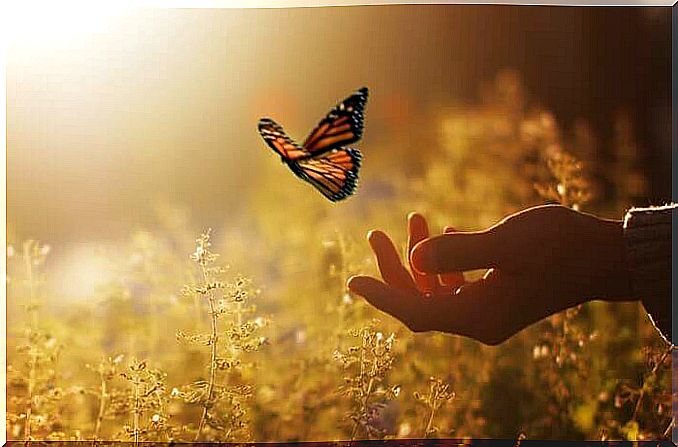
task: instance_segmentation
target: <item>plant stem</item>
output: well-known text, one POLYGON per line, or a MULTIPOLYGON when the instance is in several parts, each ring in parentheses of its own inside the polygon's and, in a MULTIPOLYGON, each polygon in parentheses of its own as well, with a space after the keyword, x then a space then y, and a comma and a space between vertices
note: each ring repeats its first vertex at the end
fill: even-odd
MULTIPOLYGON (((364 336, 363 335, 361 354, 359 379, 362 390, 365 365, 365 350, 366 348, 364 336)), ((357 432, 359 425, 359 420, 356 420, 353 428, 350 440, 353 441, 357 432)), ((364 407, 360 409, 363 411, 364 407)))
MULTIPOLYGON (((211 350, 210 367, 208 389, 206 400, 203 405, 203 411, 195 438, 196 443, 199 440, 207 418, 208 410, 212 403, 215 381, 217 349, 217 315, 214 304, 214 297, 212 291, 210 290, 208 295, 208 299, 211 318, 211 327, 212 331, 210 340, 211 350)), ((202 266, 203 279, 206 286, 209 284, 209 278, 205 266, 202 266)))
POLYGON ((428 421, 425 427, 424 438, 428 438, 428 434, 430 433, 434 418, 435 412, 435 406, 434 404, 431 408, 430 414, 428 420, 428 421))
POLYGON ((107 383, 105 378, 103 374, 101 376, 101 384, 100 399, 99 408, 96 420, 94 432, 94 441, 99 439, 101 427, 104 416, 108 394, 107 391, 107 383))
POLYGON ((635 406, 633 414, 630 421, 636 421, 639 412, 641 408, 641 405, 646 393, 645 387, 645 383, 649 377, 654 376, 657 372, 659 368, 663 363, 666 358, 676 347, 675 345, 671 344, 668 348, 662 355, 658 361, 650 372, 647 377, 643 379, 639 396, 635 406))
POLYGON ((139 442, 139 411, 140 413, 139 406, 139 386, 138 382, 135 382, 134 387, 135 399, 133 425, 134 423, 134 439, 135 447, 139 442))
MULTIPOLYGON (((366 413, 368 400, 370 396, 373 384, 373 378, 370 378, 367 389, 366 393, 365 393, 361 408, 361 414, 366 413)), ((356 421, 351 436, 351 441, 353 441, 357 433, 359 425, 359 421, 356 421)))
MULTIPOLYGON (((374 382, 374 371, 373 369, 367 388, 366 392, 364 394, 364 398, 360 410, 361 414, 366 414, 367 410, 368 401, 371 394, 372 389, 374 382)), ((361 354, 363 360, 361 360, 361 373, 360 375, 362 384, 363 371, 364 361, 364 352, 365 348, 363 343, 363 351, 361 354)), ((359 425, 359 421, 356 421, 351 438, 351 442, 357 433, 359 425)), ((376 358, 374 365, 376 368, 376 358)), ((368 435, 369 438, 369 432, 368 435)))
POLYGON ((25 429, 24 427, 25 440, 28 441, 31 439, 31 424, 32 410, 33 396, 35 385, 35 374, 37 367, 37 354, 31 350, 31 358, 29 372, 28 395, 28 403, 26 412, 25 429))
MULTIPOLYGON (((32 340, 38 327, 37 313, 35 307, 35 296, 32 260, 30 253, 31 244, 25 243, 23 249, 23 258, 24 258, 28 284, 29 288, 29 302, 27 307, 31 321, 29 341, 32 345, 32 340)), ((35 347, 31 346, 29 353, 30 357, 29 369, 28 392, 28 402, 26 412, 26 417, 24 429, 24 437, 27 442, 31 439, 31 423, 33 404, 33 395, 36 383, 37 355, 35 351, 35 347)))
POLYGON ((674 427, 676 419, 674 415, 664 432, 662 436, 665 438, 669 438, 669 436, 673 427, 674 427))
MULTIPOLYGON (((432 427, 433 422, 436 409, 437 395, 436 390, 432 389, 429 395, 429 403, 431 411, 426 424, 423 438, 428 438, 428 434, 429 434, 432 427)), ((433 384, 432 388, 435 386, 433 384)))

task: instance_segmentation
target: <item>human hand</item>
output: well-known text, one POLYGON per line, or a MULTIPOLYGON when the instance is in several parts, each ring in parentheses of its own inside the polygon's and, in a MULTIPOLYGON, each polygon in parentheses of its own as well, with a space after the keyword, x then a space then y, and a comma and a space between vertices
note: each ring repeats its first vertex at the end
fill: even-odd
POLYGON ((369 239, 384 281, 366 276, 357 276, 350 279, 348 285, 351 291, 366 298, 374 306, 399 319, 415 332, 436 330, 466 336, 488 344, 498 344, 527 326, 552 314, 592 299, 617 300, 631 300, 629 276, 625 258, 621 221, 604 220, 557 205, 548 205, 528 209, 510 216, 489 229, 478 232, 449 232, 429 239, 426 222, 421 215, 414 214, 409 217, 409 259, 411 273, 404 267, 391 240, 381 231, 370 232, 369 239), (483 279, 473 282, 465 282, 460 271, 489 268, 483 279))

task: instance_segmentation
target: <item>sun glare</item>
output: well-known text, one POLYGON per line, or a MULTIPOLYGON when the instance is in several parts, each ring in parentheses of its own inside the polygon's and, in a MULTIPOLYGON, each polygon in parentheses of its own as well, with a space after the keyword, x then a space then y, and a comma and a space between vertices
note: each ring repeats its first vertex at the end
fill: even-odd
POLYGON ((5 7, 4 17, 6 39, 9 44, 10 48, 41 47, 47 46, 76 44, 92 34, 104 31, 111 21, 130 8, 131 4, 127 2, 109 3, 104 4, 78 0, 59 2, 13 2, 5 7))

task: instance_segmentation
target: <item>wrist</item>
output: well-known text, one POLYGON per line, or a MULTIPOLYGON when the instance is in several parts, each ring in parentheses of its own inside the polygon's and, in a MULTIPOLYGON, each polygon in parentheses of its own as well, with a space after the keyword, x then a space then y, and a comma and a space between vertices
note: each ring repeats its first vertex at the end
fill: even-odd
POLYGON ((610 301, 626 301, 637 300, 640 298, 633 292, 629 260, 628 249, 624 235, 624 221, 618 220, 601 220, 602 224, 601 227, 602 231, 600 247, 594 247, 595 250, 600 250, 601 257, 599 268, 601 269, 604 280, 600 282, 603 289, 600 293, 599 298, 610 301))
POLYGON ((660 207, 631 209, 627 214, 624 221, 624 233, 625 253, 628 264, 631 289, 634 298, 640 300, 656 325, 660 328, 662 333, 670 337, 671 331, 671 262, 672 250, 671 243, 672 239, 671 231, 672 215, 678 208, 674 205, 660 207))

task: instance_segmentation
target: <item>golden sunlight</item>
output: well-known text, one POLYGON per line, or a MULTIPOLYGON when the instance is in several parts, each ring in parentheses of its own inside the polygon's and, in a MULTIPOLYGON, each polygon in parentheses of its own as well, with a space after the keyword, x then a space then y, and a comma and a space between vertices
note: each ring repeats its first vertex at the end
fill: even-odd
POLYGON ((11 2, 6 9, 6 35, 10 47, 25 49, 33 47, 68 45, 76 44, 87 36, 104 30, 112 20, 131 7, 131 2, 126 1, 104 4, 78 0, 70 0, 63 2, 45 2, 41 1, 11 2))

